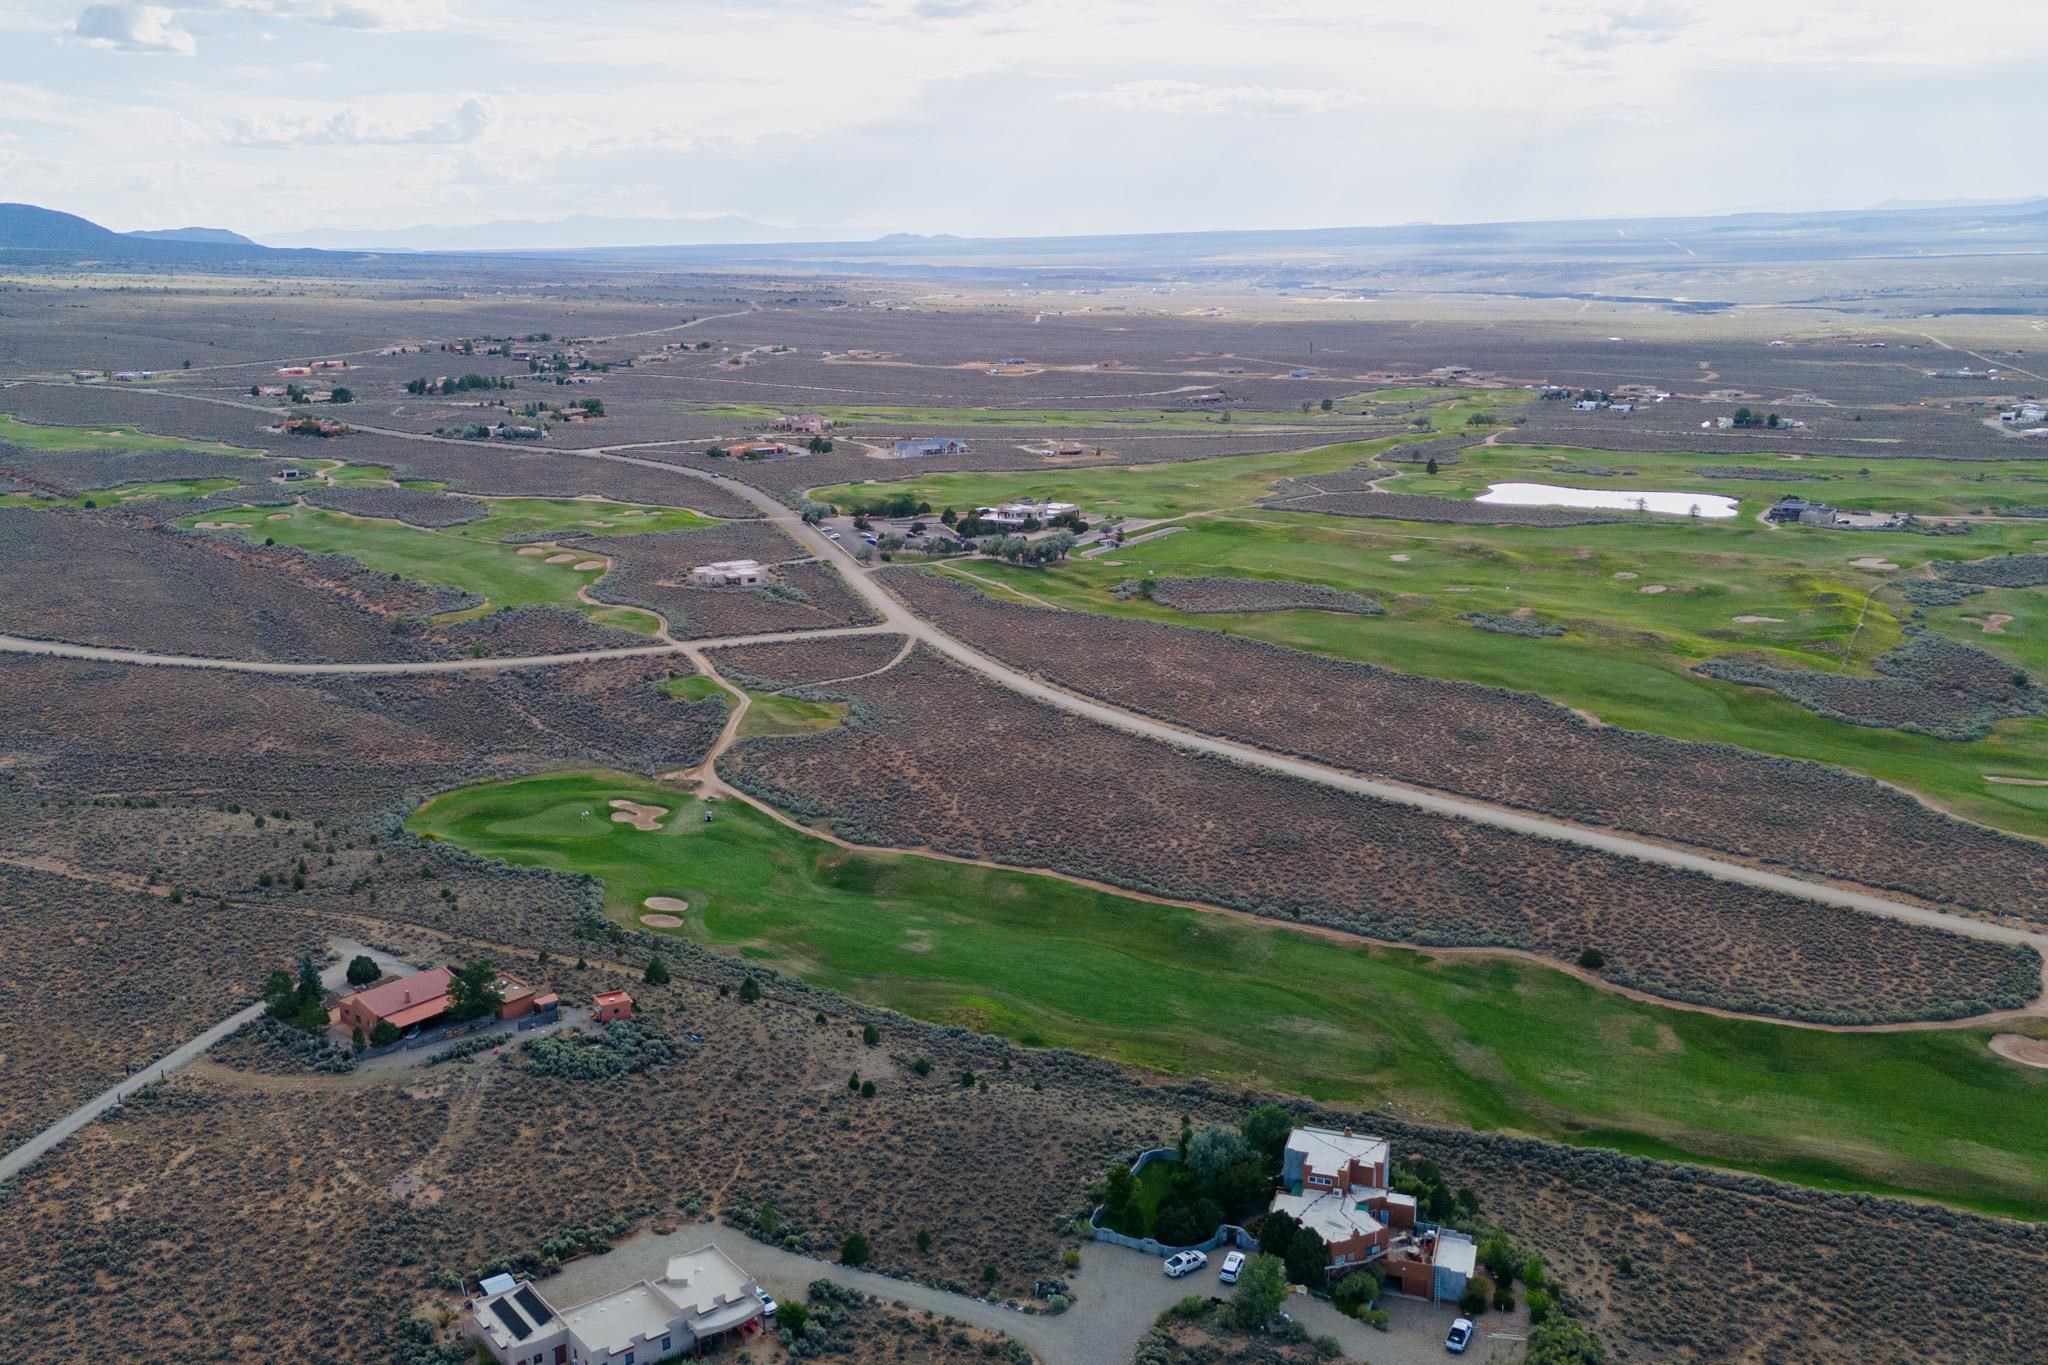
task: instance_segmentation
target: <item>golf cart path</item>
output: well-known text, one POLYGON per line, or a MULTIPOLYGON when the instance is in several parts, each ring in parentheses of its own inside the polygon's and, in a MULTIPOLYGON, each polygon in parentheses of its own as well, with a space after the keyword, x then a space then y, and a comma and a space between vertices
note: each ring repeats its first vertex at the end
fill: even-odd
MULTIPOLYGON (((240 1010, 51 1123, 47 1127, 0 1158, 0 1184, 13 1179, 74 1134, 139 1091, 164 1079, 170 1072, 186 1067, 223 1039, 262 1015, 266 1006, 260 1001, 240 1010)), ((409 966, 391 955, 353 942, 334 940, 328 946, 339 954, 336 963, 322 972, 322 985, 332 990, 345 984, 346 963, 355 955, 367 954, 387 973, 411 971, 409 966)))

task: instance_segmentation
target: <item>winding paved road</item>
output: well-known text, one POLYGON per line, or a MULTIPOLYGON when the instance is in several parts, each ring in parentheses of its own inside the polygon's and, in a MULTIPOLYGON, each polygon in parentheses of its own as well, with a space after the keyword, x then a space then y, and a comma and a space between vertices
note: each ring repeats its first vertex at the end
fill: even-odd
MULTIPOLYGON (((762 515, 839 572, 846 584, 880 616, 882 625, 689 642, 695 648, 888 631, 899 632, 1015 692, 1121 731, 1348 792, 1797 897, 1986 940, 2031 946, 2043 957, 2044 994, 2032 1008, 2048 1008, 2048 932, 1966 917, 1859 888, 1811 880, 1755 867, 1699 850, 1678 847, 1413 786, 1366 777, 1186 729, 1096 702, 1013 668, 946 634, 910 611, 840 544, 802 520, 798 513, 759 488, 703 470, 618 452, 649 447, 645 442, 556 452, 566 456, 634 465, 713 485, 752 504, 762 515)), ((330 665, 244 664, 78 646, 53 646, 0 638, 0 651, 31 645, 30 652, 193 667, 235 667, 264 672, 392 672, 531 667, 640 653, 678 652, 671 646, 655 646, 518 660, 459 660, 420 665, 354 664, 330 665)), ((258 404, 151 389, 154 396, 271 412, 258 404)), ((360 430, 408 440, 462 445, 452 438, 360 425, 360 430)))

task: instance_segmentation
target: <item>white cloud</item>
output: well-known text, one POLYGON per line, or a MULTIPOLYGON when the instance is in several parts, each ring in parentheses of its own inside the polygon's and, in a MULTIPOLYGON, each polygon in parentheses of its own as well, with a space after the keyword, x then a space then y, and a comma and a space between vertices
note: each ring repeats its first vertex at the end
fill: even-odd
POLYGON ((221 0, 221 8, 267 15, 314 24, 372 32, 420 31, 444 27, 451 19, 447 7, 438 0, 221 0))
POLYGON ((124 52, 191 57, 197 54, 197 42, 191 33, 175 26, 173 9, 158 5, 125 3, 99 3, 87 6, 66 30, 69 36, 92 47, 124 52))
POLYGON ((1179 80, 1153 79, 1125 82, 1105 89, 1063 92, 1060 100, 1097 104, 1125 111, 1173 114, 1248 112, 1324 113, 1362 103, 1360 95, 1345 90, 1241 85, 1211 85, 1179 80))
POLYGON ((470 96, 441 118, 420 122, 366 120, 354 107, 345 107, 324 115, 246 116, 235 119, 222 133, 222 141, 232 146, 259 148, 291 148, 311 146, 374 146, 449 145, 473 142, 482 137, 497 120, 495 104, 486 96, 470 96))

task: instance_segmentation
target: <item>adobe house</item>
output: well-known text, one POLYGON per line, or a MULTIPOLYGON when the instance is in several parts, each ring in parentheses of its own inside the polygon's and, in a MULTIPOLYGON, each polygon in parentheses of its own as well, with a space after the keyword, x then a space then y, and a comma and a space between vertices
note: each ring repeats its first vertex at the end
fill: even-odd
POLYGON ((633 1018, 633 1001, 631 996, 623 990, 598 992, 592 999, 592 1016, 595 1023, 603 1024, 633 1018))
POLYGON ((1275 1195, 1268 1212, 1283 1212, 1322 1238, 1330 1255, 1328 1269, 1333 1282, 1352 1270, 1381 1262, 1396 1292, 1439 1301, 1461 1297, 1476 1264, 1476 1247, 1464 1234, 1418 1222, 1415 1198, 1389 1188, 1391 1153, 1387 1141, 1348 1130, 1297 1128, 1290 1134, 1283 1156, 1281 1178, 1285 1189, 1275 1195))

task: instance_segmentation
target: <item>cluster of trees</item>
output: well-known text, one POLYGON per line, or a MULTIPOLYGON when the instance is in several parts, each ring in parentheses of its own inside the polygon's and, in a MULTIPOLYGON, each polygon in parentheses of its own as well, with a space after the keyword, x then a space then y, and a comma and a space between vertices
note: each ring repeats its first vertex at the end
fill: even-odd
POLYGON ((1737 410, 1733 418, 1733 425, 1739 428, 1777 428, 1780 424, 1780 416, 1774 412, 1768 413, 1759 413, 1745 407, 1737 410))
POLYGON ((1518 1278, 1527 1289, 1527 1302, 1532 1323, 1541 1323, 1550 1318, 1554 1310, 1554 1300, 1548 1288, 1547 1274, 1540 1257, 1522 1254, 1504 1232, 1495 1228, 1480 1241, 1477 1250, 1477 1262, 1494 1284, 1490 1297, 1484 1284, 1474 1277, 1460 1300, 1460 1309, 1469 1315, 1481 1313, 1490 1305, 1499 1311, 1512 1311, 1515 1306, 1514 1286, 1518 1278))
POLYGON ((423 378, 418 378, 408 381, 405 387, 409 395, 448 395, 475 390, 514 389, 516 385, 512 378, 469 373, 455 378, 444 377, 437 381, 423 378))
POLYGON ((281 968, 272 972, 265 983, 262 994, 267 1014, 308 1034, 318 1036, 325 1031, 328 1021, 318 967, 308 953, 300 958, 296 974, 281 968))
POLYGON ((806 443, 806 448, 810 453, 817 454, 831 453, 834 448, 832 440, 821 435, 813 435, 806 443))
POLYGON ((1252 1110, 1237 1132, 1210 1125, 1196 1132, 1184 1117, 1177 1149, 1179 1163, 1149 1166, 1146 1180, 1165 1180, 1148 1218, 1138 1179, 1127 1165, 1120 1163, 1109 1172, 1102 1186, 1103 1225, 1131 1237, 1154 1237, 1170 1245, 1186 1245, 1208 1239, 1225 1220, 1244 1217, 1266 1207, 1277 1180, 1286 1140, 1294 1122, 1291 1113, 1269 1103, 1252 1110))
POLYGON ((992 537, 979 544, 981 554, 1025 565, 1043 565, 1064 559, 1078 541, 1072 532, 1064 530, 1035 541, 1023 535, 1008 535, 992 537))

